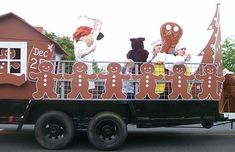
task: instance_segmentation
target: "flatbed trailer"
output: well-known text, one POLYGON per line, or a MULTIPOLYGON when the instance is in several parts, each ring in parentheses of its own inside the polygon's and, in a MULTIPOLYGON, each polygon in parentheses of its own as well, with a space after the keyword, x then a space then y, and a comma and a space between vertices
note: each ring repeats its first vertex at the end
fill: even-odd
POLYGON ((22 126, 26 124, 31 124, 35 125, 35 137, 41 146, 48 149, 60 149, 65 147, 72 141, 75 130, 85 129, 87 132, 89 140, 97 149, 104 150, 111 150, 119 148, 125 141, 127 134, 127 124, 133 124, 140 128, 167 127, 195 124, 200 124, 205 128, 209 128, 213 127, 214 123, 219 122, 224 123, 229 122, 233 123, 234 119, 230 119, 223 114, 218 112, 218 102, 209 100, 200 101, 198 100, 177 100, 179 101, 171 100, 153 100, 149 101, 143 100, 88 100, 84 101, 68 100, 42 100, 0 100, 0 124, 17 124, 18 126, 17 130, 21 131, 22 126))

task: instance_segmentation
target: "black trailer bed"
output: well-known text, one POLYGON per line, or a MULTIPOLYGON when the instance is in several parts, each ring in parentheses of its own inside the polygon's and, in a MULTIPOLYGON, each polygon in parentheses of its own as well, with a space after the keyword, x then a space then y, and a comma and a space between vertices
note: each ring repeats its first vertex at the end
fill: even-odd
POLYGON ((56 110, 66 112, 80 128, 86 128, 91 118, 95 115, 100 112, 109 111, 116 113, 122 117, 129 124, 135 124, 139 127, 155 127, 181 125, 203 123, 211 123, 226 120, 218 111, 218 102, 209 100, 145 100, 110 100, 38 100, 34 100, 30 102, 23 100, 22 101, 16 100, 0 100, 0 123, 7 123, 10 116, 14 116, 14 123, 34 124, 39 116, 48 111, 56 110), (24 122, 20 122, 21 118, 24 118, 24 122), (28 104, 30 104, 29 109, 26 108, 28 104))

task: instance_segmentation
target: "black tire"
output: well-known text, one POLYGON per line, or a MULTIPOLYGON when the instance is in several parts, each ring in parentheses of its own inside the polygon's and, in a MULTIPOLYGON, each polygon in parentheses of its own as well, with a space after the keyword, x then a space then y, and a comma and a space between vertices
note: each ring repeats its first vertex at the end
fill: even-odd
POLYGON ((114 150, 118 148, 125 142, 127 135, 127 127, 125 123, 120 116, 112 112, 103 112, 94 116, 94 117, 90 122, 88 128, 88 137, 90 141, 93 145, 96 148, 100 150, 114 150))
POLYGON ((41 146, 47 149, 61 149, 67 146, 72 140, 74 136, 74 126, 72 121, 70 117, 66 114, 62 112, 58 111, 51 111, 45 113, 39 117, 35 125, 34 131, 36 139, 41 146))
POLYGON ((210 129, 212 127, 213 127, 214 124, 212 123, 203 123, 201 124, 203 128, 210 129))

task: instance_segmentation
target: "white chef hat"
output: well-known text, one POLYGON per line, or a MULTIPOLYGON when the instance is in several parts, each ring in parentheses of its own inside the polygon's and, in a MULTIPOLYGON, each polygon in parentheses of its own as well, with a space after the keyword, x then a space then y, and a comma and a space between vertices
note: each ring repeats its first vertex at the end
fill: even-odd
POLYGON ((177 44, 176 49, 177 50, 181 50, 179 49, 185 48, 186 49, 187 48, 185 44, 177 44))
POLYGON ((93 29, 93 28, 95 25, 97 20, 86 16, 79 16, 78 19, 78 26, 85 26, 89 27, 93 29))
POLYGON ((96 19, 85 16, 79 16, 78 19, 78 27, 74 34, 73 33, 73 38, 77 41, 83 36, 90 33, 92 31, 90 30, 94 31, 93 35, 94 34, 96 38, 96 40, 100 40, 104 37, 103 33, 100 32, 101 27, 102 25, 101 21, 96 19), (82 29, 79 28, 84 28, 82 29), (84 34, 81 34, 82 33, 84 34))
POLYGON ((134 61, 131 59, 127 59, 125 62, 125 64, 129 67, 133 67, 134 65, 134 61))
POLYGON ((150 45, 153 47, 160 44, 162 45, 162 41, 159 39, 157 40, 150 45))

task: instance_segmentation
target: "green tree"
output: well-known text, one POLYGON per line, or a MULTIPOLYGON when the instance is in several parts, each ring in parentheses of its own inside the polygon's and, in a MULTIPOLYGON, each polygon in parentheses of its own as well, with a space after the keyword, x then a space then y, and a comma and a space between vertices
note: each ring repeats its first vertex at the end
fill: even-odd
POLYGON ((231 38, 227 38, 222 45, 223 59, 223 68, 225 68, 233 72, 235 72, 235 40, 231 38))
POLYGON ((103 69, 99 67, 97 62, 93 61, 92 64, 93 72, 96 73, 100 73, 105 71, 103 69))
POLYGON ((74 52, 74 47, 73 42, 70 38, 65 36, 61 37, 52 32, 50 33, 46 32, 46 36, 50 38, 59 44, 67 54, 68 55, 64 58, 67 60, 73 60, 75 59, 74 52))

